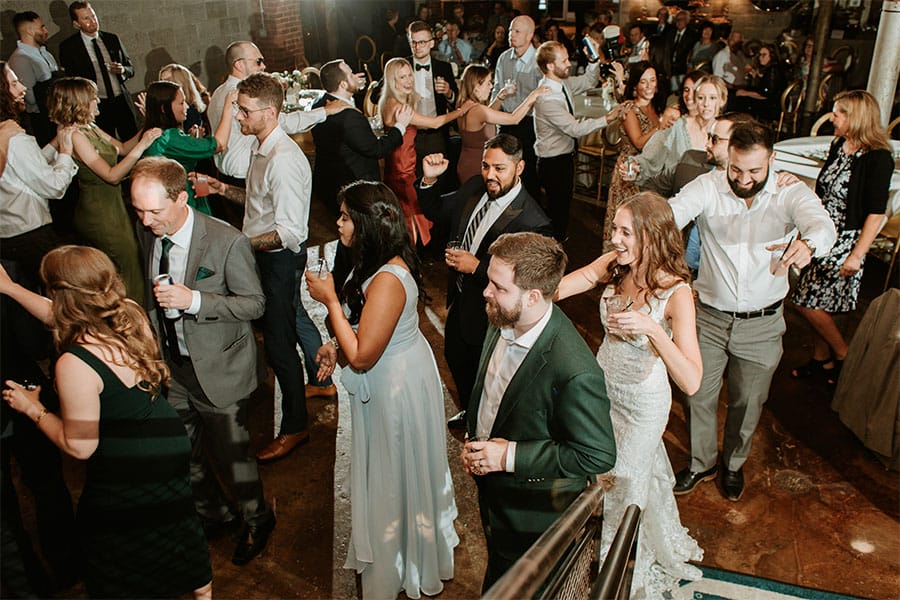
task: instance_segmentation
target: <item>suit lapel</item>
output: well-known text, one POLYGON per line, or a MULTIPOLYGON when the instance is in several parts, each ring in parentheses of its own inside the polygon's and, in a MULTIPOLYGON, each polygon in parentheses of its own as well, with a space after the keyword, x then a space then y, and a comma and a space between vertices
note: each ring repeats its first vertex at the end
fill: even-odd
POLYGON ((499 407, 492 431, 492 438, 500 430, 504 422, 522 399, 537 393, 541 394, 546 393, 544 386, 532 385, 540 376, 548 361, 546 355, 550 350, 551 345, 557 334, 559 327, 559 314, 555 305, 551 307, 552 315, 546 327, 528 353, 507 387, 499 407))
POLYGON ((482 240, 481 246, 486 248, 485 244, 491 243, 501 234, 505 232, 508 225, 522 213, 524 208, 524 201, 527 193, 523 187, 520 192, 493 224, 482 240))
POLYGON ((477 186, 473 192, 468 198, 464 207, 463 208, 462 217, 459 222, 457 234, 457 237, 461 240, 465 234, 469 221, 476 206, 484 193, 482 186, 477 186))
POLYGON ((201 257, 205 256, 208 246, 208 242, 204 217, 201 213, 194 211, 194 222, 187 262, 184 280, 184 285, 194 290, 194 286, 200 266, 201 257))

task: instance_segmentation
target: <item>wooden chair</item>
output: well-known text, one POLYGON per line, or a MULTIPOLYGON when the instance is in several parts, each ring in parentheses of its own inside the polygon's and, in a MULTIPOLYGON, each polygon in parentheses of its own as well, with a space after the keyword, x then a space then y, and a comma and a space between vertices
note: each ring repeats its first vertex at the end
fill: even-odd
POLYGON ((900 125, 900 116, 891 121, 888 126, 887 129, 889 137, 893 137, 895 133, 895 129, 900 125))
POLYGON ((577 179, 580 174, 592 173, 596 163, 591 159, 598 159, 599 167, 597 171, 596 183, 597 187, 596 202, 598 206, 603 206, 602 192, 606 158, 609 157, 614 159, 618 154, 617 146, 608 143, 605 128, 587 135, 579 140, 576 159, 575 179, 577 184, 577 179), (581 154, 589 159, 585 162, 579 160, 581 154))
POLYGON ((377 48, 374 40, 371 36, 365 35, 360 35, 355 42, 355 52, 357 59, 357 73, 366 70, 365 65, 370 62, 376 59, 377 53, 377 48))
POLYGON ((319 69, 315 67, 310 66, 302 69, 301 73, 307 77, 307 84, 310 89, 322 89, 319 69))
POLYGON ((694 66, 693 70, 697 70, 712 74, 712 70, 710 61, 705 60, 701 61, 694 66))
POLYGON ((776 142, 780 137, 786 125, 792 137, 796 135, 797 126, 800 110, 805 94, 802 81, 798 80, 788 85, 782 94, 780 99, 781 111, 776 131, 776 142))
POLYGON ((779 50, 782 60, 790 64, 794 64, 799 57, 800 52, 797 43, 791 40, 784 40, 779 45, 779 50))
POLYGON ((836 48, 829 57, 841 71, 846 72, 850 71, 856 60, 856 52, 853 47, 847 45, 843 45, 836 48))
POLYGON ((891 277, 893 271, 897 264, 898 252, 900 249, 900 213, 892 216, 885 224, 871 245, 868 253, 878 259, 888 264, 883 290, 886 291, 890 285, 891 277))
POLYGON ((366 117, 370 118, 376 115, 378 110, 377 104, 374 103, 371 98, 374 90, 377 85, 378 81, 371 81, 366 91, 363 102, 363 112, 366 117))
POLYGON ((826 123, 829 122, 834 113, 832 112, 827 112, 817 119, 812 126, 810 132, 810 136, 818 136, 820 128, 826 123))
POLYGON ((837 83, 833 73, 829 73, 822 78, 819 87, 816 105, 816 112, 820 112, 825 109, 826 105, 833 100, 836 91, 833 89, 837 83))

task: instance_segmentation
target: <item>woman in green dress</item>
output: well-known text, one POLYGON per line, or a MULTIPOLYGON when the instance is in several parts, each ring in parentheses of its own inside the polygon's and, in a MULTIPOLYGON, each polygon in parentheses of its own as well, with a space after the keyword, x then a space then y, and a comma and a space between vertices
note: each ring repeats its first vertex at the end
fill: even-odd
POLYGON ((130 298, 140 303, 144 300, 144 278, 133 226, 124 204, 120 183, 126 177, 143 153, 162 132, 159 128, 149 128, 124 143, 110 136, 94 124, 94 118, 99 114, 97 88, 95 82, 79 77, 66 77, 55 81, 48 96, 49 118, 60 127, 77 126, 73 136, 73 157, 78 165, 79 195, 73 218, 74 228, 84 241, 106 253, 118 267, 130 298))
MULTIPOLYGON (((209 158, 226 149, 233 121, 233 108, 232 103, 237 97, 236 90, 230 93, 224 104, 221 120, 215 134, 197 138, 184 133, 182 126, 188 115, 188 104, 181 86, 171 81, 156 81, 148 87, 145 100, 145 119, 144 130, 158 127, 163 130, 162 135, 145 151, 144 156, 162 156, 178 161, 189 172, 195 171, 198 161, 209 158)), ((188 204, 203 213, 212 214, 206 197, 196 197, 192 182, 186 180, 186 190, 188 194, 188 204)))

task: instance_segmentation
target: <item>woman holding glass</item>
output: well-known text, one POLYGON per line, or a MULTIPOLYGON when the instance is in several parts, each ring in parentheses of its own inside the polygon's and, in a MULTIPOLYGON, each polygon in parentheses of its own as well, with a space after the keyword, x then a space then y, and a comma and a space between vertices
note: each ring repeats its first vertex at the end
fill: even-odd
POLYGON ((180 417, 160 393, 170 376, 146 316, 140 306, 126 298, 124 286, 109 258, 98 249, 80 246, 62 246, 45 255, 39 272, 50 299, 44 298, 11 281, 5 270, 0 267, 0 290, 52 328, 56 347, 61 354, 55 365, 56 385, 60 401, 61 415, 51 413, 40 403, 40 388, 30 390, 20 382, 4 381, 3 398, 13 409, 30 417, 44 434, 64 452, 87 463, 85 484, 78 505, 77 521, 85 565, 84 576, 90 597, 117 598, 175 597, 192 591, 195 598, 211 598, 211 568, 206 538, 194 508, 189 473, 191 446, 180 417))
POLYGON ((145 282, 133 227, 124 204, 120 183, 126 177, 145 151, 163 133, 157 128, 146 129, 124 143, 110 136, 95 124, 94 119, 99 114, 97 88, 95 82, 79 77, 66 77, 55 81, 51 87, 47 101, 50 120, 61 127, 77 126, 72 136, 74 150, 73 155, 78 165, 79 194, 73 217, 73 224, 77 233, 87 242, 105 252, 118 267, 129 297, 138 302, 143 302, 145 282))
POLYGON ((703 552, 681 523, 673 492, 675 478, 662 438, 667 424, 671 402, 670 377, 686 395, 698 390, 703 370, 696 333, 694 304, 688 268, 685 263, 682 237, 666 200, 655 193, 642 192, 625 201, 614 214, 611 241, 614 249, 588 265, 565 276, 559 285, 558 300, 602 286, 600 314, 605 334, 596 358, 604 371, 617 450, 614 487, 605 495, 601 557, 605 555, 626 507, 635 503, 643 510, 631 596, 661 598, 682 579, 700 579, 701 571, 686 562, 702 560, 703 552))
POLYGON ((423 296, 420 266, 399 202, 389 188, 382 183, 359 181, 344 188, 337 199, 341 202, 338 226, 341 244, 349 249, 354 269, 337 291, 332 275, 308 272, 306 278, 311 297, 325 304, 334 337, 317 352, 320 381, 333 374, 339 350, 349 366, 342 371, 342 382, 350 395, 352 438, 350 482, 352 529, 346 565, 362 575, 363 598, 395 598, 402 589, 410 599, 442 592, 442 581, 453 577, 454 565, 453 548, 460 542, 453 525, 457 512, 446 452, 443 393, 434 356, 418 325, 417 302, 423 296))
MULTIPOLYGON (((223 108, 222 115, 217 129, 214 134, 203 137, 194 137, 185 133, 182 127, 188 115, 188 104, 183 89, 176 83, 168 81, 158 81, 151 84, 147 90, 145 103, 146 111, 144 130, 159 128, 163 130, 162 135, 144 152, 144 156, 162 156, 176 160, 189 172, 196 171, 197 162, 205 158, 210 158, 226 149, 232 126, 233 103, 237 97, 237 90, 230 91, 223 108)), ((186 189, 190 206, 206 214, 212 214, 206 196, 198 197, 192 182, 186 180, 186 189)))
POLYGON ((841 92, 835 97, 832 120, 836 135, 816 183, 816 192, 834 222, 839 237, 827 256, 813 259, 810 266, 803 270, 790 299, 813 329, 813 353, 808 363, 793 370, 791 374, 793 378, 824 377, 831 385, 835 385, 849 347, 831 315, 855 311, 866 253, 883 224, 894 164, 887 132, 880 122, 880 108, 872 94, 862 90, 841 92))

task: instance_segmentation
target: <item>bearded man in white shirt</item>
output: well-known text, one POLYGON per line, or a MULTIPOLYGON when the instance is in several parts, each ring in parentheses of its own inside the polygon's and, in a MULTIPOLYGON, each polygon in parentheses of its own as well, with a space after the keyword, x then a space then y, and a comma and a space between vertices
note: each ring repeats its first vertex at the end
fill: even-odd
POLYGON ((730 133, 727 168, 699 176, 669 201, 679 228, 695 219, 702 246, 699 273, 694 285, 697 296, 697 327, 704 372, 700 390, 686 399, 692 463, 676 475, 675 495, 690 493, 700 482, 714 479, 717 474, 717 407, 724 372, 728 382, 729 398, 722 453, 724 497, 735 502, 741 498, 744 490, 743 465, 749 455, 752 438, 768 395, 771 381, 782 354, 782 337, 785 331, 782 302, 789 289, 788 270, 805 267, 813 256, 825 256, 837 238, 834 227, 821 202, 807 186, 799 183, 779 188, 771 168, 774 161, 772 131, 757 122, 736 123, 730 133))

